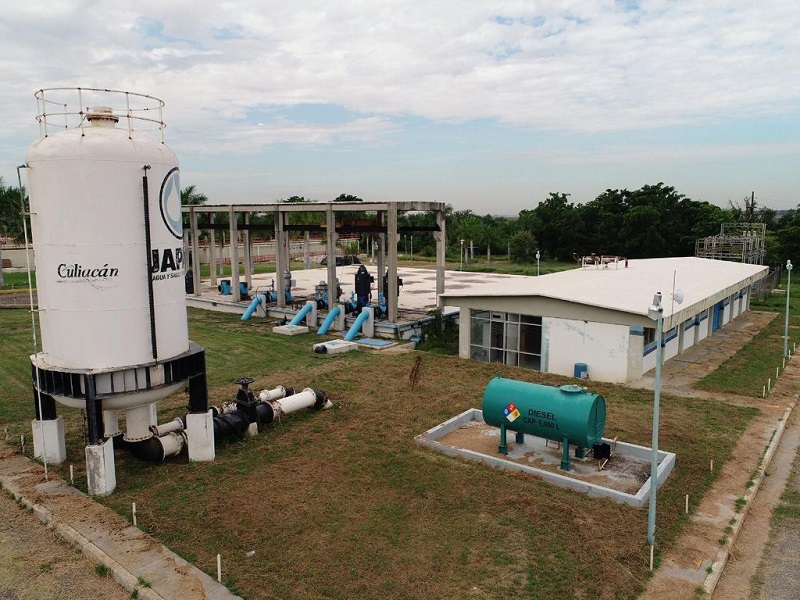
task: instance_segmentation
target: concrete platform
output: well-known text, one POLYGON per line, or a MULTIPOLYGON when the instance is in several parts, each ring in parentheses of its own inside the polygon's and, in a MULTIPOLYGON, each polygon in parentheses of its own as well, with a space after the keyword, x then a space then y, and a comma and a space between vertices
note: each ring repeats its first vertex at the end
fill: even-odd
MULTIPOLYGON (((376 318, 376 336, 403 339, 419 334, 421 325, 434 319, 427 313, 436 307, 436 272, 428 262, 419 268, 398 267, 398 276, 404 281, 398 299, 398 322, 393 324, 376 318)), ((294 300, 293 305, 280 310, 275 304, 259 305, 252 318, 291 319, 307 300, 314 300, 315 286, 326 279, 326 271, 323 267, 291 271, 296 284, 291 290, 294 300)), ((243 314, 251 301, 233 302, 233 295, 221 295, 216 286, 212 286, 209 279, 204 278, 200 285, 201 296, 187 295, 187 305, 197 308, 243 314)), ((507 281, 525 279, 525 276, 454 271, 445 271, 446 290, 451 291, 481 283, 492 283, 501 287, 507 281)), ((349 299, 355 287, 354 277, 360 265, 337 266, 337 275, 343 292, 342 299, 349 299)), ((270 289, 275 273, 255 274, 252 278, 251 293, 270 289)), ((366 270, 378 281, 377 265, 365 263, 366 270)), ((454 307, 444 307, 444 315, 458 315, 458 310, 454 307)), ((377 302, 378 288, 376 282, 372 286, 373 300, 377 302)), ((320 324, 327 314, 327 311, 320 311, 318 318, 320 324)), ((352 324, 354 317, 347 316, 347 325, 352 324)))
POLYGON ((294 325, 289 324, 285 325, 273 327, 272 331, 277 334, 291 336, 308 333, 309 331, 309 327, 302 325, 294 325))
MULTIPOLYGON (((512 433, 509 440, 509 454, 505 456, 496 452, 500 429, 484 424, 482 411, 472 408, 413 438, 416 443, 435 449, 449 455, 482 462, 492 466, 533 474, 550 483, 596 497, 607 497, 617 502, 640 508, 648 503, 650 487, 650 461, 652 454, 651 448, 616 441, 614 454, 603 471, 599 471, 593 459, 579 459, 571 457, 572 471, 556 471, 561 451, 539 438, 526 434, 524 444, 514 444, 512 433), (453 445, 447 436, 465 428, 473 428, 477 436, 493 436, 489 444, 471 444, 463 438, 453 445)), ((675 453, 658 450, 657 487, 663 485, 675 465, 676 457, 675 453)), ((613 440, 604 440, 613 444, 613 440)))

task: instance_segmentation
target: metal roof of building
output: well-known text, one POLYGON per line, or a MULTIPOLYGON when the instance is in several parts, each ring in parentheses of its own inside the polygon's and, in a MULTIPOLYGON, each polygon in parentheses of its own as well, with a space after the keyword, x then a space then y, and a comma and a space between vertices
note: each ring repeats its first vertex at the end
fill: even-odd
POLYGON ((634 325, 653 325, 647 314, 656 292, 663 292, 664 328, 669 329, 765 276, 769 270, 765 266, 690 257, 629 260, 626 267, 624 262, 596 265, 534 277, 505 278, 500 285, 488 283, 461 287, 457 290, 447 290, 439 298, 439 305, 460 306, 517 312, 524 307, 528 314, 634 325), (671 301, 673 288, 683 290, 684 300, 681 305, 671 301))

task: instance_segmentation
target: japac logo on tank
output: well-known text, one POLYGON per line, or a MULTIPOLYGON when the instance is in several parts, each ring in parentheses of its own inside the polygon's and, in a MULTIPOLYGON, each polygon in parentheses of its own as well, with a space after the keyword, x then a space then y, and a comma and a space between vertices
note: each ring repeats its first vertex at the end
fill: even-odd
POLYGON ((181 192, 180 183, 179 170, 176 166, 168 172, 163 181, 161 187, 159 201, 160 210, 163 221, 165 225, 172 235, 178 239, 182 239, 183 235, 181 203, 181 192))

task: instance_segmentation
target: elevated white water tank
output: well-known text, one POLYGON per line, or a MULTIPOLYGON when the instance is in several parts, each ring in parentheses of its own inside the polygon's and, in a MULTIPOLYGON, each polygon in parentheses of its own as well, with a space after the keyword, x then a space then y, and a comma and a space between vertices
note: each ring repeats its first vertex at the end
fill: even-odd
MULTIPOLYGON (((130 126, 135 119, 127 93, 119 106, 80 107, 78 125, 52 132, 52 124, 45 121, 44 136, 30 147, 26 156, 42 341, 42 358, 53 367, 71 369, 115 369, 167 360, 189 350, 185 302, 184 255, 178 162, 174 153, 161 141, 130 126)), ((154 123, 156 132, 163 127, 158 99, 156 119, 144 118, 143 122, 154 123)))

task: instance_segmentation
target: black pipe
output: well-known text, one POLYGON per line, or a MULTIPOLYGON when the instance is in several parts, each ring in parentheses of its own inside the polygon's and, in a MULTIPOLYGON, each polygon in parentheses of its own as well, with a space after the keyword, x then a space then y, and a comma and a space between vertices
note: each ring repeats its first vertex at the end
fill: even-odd
POLYGON ((159 437, 154 435, 144 440, 134 442, 128 441, 124 441, 124 447, 137 459, 149 462, 161 462, 165 459, 165 454, 163 446, 159 437))
POLYGON ((260 402, 256 408, 256 412, 259 422, 266 425, 272 423, 275 417, 275 412, 273 406, 268 402, 260 402))
POLYGON ((213 418, 214 434, 215 440, 235 435, 242 436, 247 430, 251 422, 244 411, 237 410, 229 413, 219 415, 213 418))
POLYGON ((148 298, 150 325, 152 355, 154 360, 158 360, 155 316, 154 293, 152 277, 153 273, 152 248, 150 222, 149 193, 147 170, 151 169, 150 165, 143 165, 144 174, 142 178, 145 237, 147 264, 147 276, 148 298))

